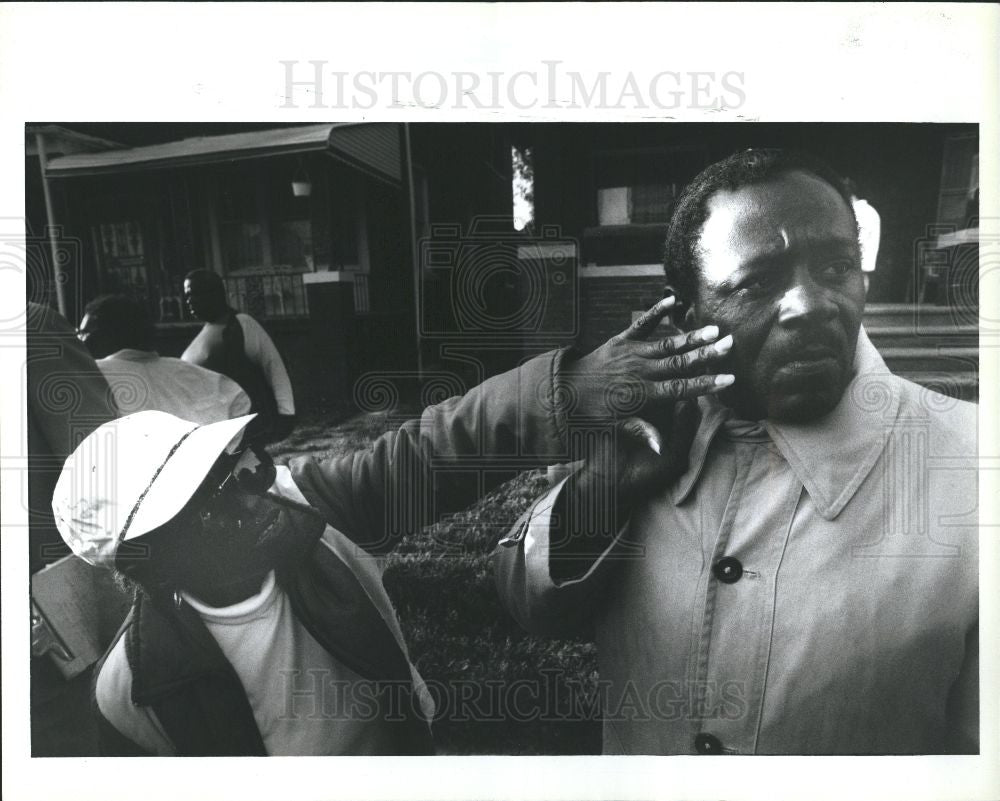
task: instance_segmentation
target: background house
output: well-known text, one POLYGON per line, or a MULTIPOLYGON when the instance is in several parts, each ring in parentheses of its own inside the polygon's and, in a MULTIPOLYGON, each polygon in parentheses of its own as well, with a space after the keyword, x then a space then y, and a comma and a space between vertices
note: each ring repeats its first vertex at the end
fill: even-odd
POLYGON ((661 247, 667 221, 679 191, 706 164, 745 146, 794 146, 820 154, 854 183, 883 219, 878 265, 871 284, 866 326, 893 368, 951 395, 977 396, 978 246, 978 134, 976 125, 869 124, 454 124, 338 123, 318 125, 106 124, 28 126, 28 228, 38 237, 53 217, 59 229, 58 244, 29 276, 29 297, 53 299, 51 262, 60 261, 71 321, 78 322, 83 303, 101 292, 127 291, 147 303, 156 322, 161 353, 179 355, 198 327, 182 306, 181 279, 192 268, 212 268, 224 277, 234 306, 262 320, 286 359, 303 411, 353 403, 364 390, 357 381, 372 374, 392 378, 398 392, 427 401, 426 384, 457 392, 540 351, 577 341, 591 348, 619 331, 663 294, 661 247))
POLYGON ((704 166, 746 147, 788 147, 816 153, 856 184, 860 197, 868 200, 881 216, 881 242, 868 296, 865 325, 892 369, 953 396, 975 398, 978 391, 978 127, 974 125, 912 124, 639 124, 517 125, 511 139, 533 158, 535 223, 557 226, 561 235, 577 243, 580 338, 585 348, 596 346, 628 324, 631 314, 650 307, 663 293, 662 249, 666 223, 679 192, 704 166))
POLYGON ((69 249, 76 263, 68 265, 69 295, 79 301, 67 316, 80 316, 79 303, 104 292, 125 292, 146 303, 155 322, 160 353, 178 356, 200 326, 190 317, 182 301, 183 276, 192 269, 209 268, 223 275, 232 305, 262 320, 283 353, 298 394, 306 406, 342 400, 350 389, 335 382, 363 361, 384 369, 410 357, 411 343, 385 332, 399 332, 413 280, 404 236, 408 217, 403 190, 401 138, 398 125, 324 124, 190 137, 94 153, 68 155, 50 160, 46 175, 59 204, 63 238, 79 246, 69 249), (319 331, 310 327, 308 280, 317 278, 339 290, 319 331), (365 349, 375 331, 381 331, 379 348, 365 349))

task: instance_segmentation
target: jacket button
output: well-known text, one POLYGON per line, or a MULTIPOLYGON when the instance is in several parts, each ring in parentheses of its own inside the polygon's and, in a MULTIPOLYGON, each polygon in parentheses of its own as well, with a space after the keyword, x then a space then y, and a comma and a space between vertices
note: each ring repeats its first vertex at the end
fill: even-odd
POLYGON ((712 755, 718 755, 723 753, 721 741, 712 734, 702 732, 697 734, 695 738, 695 750, 697 754, 712 755))
POLYGON ((741 562, 737 559, 733 557, 724 557, 714 564, 712 569, 713 573, 718 580, 724 583, 734 583, 740 579, 743 573, 743 568, 741 562))

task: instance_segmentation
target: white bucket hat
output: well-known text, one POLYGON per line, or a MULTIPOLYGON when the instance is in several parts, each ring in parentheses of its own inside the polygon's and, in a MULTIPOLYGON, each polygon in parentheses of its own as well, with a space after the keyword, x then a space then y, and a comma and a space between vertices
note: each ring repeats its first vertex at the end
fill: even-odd
POLYGON ((87 436, 65 462, 54 491, 52 505, 56 525, 62 537, 76 555, 93 565, 112 565, 120 543, 143 535, 166 523, 185 506, 222 452, 235 450, 244 428, 256 415, 252 414, 207 425, 198 425, 160 411, 141 411, 104 424, 87 436))

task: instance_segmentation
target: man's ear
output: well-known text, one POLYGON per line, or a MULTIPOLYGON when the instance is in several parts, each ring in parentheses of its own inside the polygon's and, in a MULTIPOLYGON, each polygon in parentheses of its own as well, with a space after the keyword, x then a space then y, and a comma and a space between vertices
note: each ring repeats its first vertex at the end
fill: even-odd
POLYGON ((683 318, 678 326, 680 328, 685 331, 690 331, 697 327, 698 327, 697 320, 698 315, 697 314, 696 307, 693 305, 689 307, 686 307, 683 313, 683 318))
POLYGON ((670 323, 675 327, 681 330, 688 330, 685 325, 689 310, 682 295, 676 291, 676 290, 669 282, 664 289, 664 297, 675 297, 675 304, 669 311, 669 315, 670 323))

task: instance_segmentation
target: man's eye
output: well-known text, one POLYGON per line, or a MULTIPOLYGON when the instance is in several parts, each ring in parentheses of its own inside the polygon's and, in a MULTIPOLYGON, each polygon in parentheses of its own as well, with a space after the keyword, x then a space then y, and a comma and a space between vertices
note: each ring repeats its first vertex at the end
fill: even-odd
POLYGON ((766 276, 755 276, 746 280, 738 285, 737 290, 752 293, 763 291, 769 288, 773 283, 773 279, 766 276))
POLYGON ((855 267, 854 262, 849 259, 840 259, 825 263, 822 267, 822 273, 827 276, 833 276, 837 277, 845 275, 855 267))

